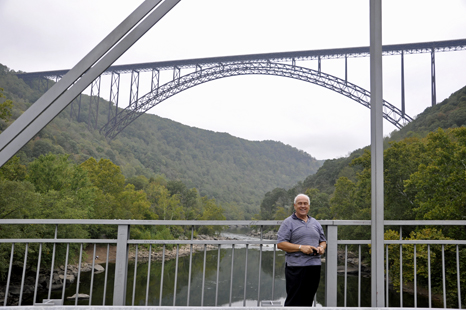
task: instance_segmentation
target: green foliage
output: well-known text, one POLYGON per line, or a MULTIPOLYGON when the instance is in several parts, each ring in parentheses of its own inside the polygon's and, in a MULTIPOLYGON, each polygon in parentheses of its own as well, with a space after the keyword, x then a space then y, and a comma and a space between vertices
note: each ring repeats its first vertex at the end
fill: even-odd
POLYGON ((353 217, 359 210, 357 209, 358 207, 355 202, 355 190, 356 184, 347 178, 345 177, 340 177, 337 181, 335 187, 336 187, 335 191, 330 200, 330 209, 329 216, 332 216, 328 219, 344 219, 348 220, 353 218, 353 217))
POLYGON ((157 214, 160 220, 177 220, 184 219, 184 211, 178 195, 176 194, 171 196, 168 189, 165 186, 152 182, 147 186, 146 190, 151 207, 152 211, 157 214))
POLYGON ((313 217, 319 220, 324 219, 331 219, 331 215, 328 212, 330 208, 329 195, 321 192, 317 189, 314 188, 306 190, 305 194, 309 196, 310 200, 310 209, 309 214, 313 217))
MULTIPOLYGON (((389 148, 384 151, 384 190, 385 220, 409 220, 413 219, 436 220, 456 220, 463 219, 466 212, 464 205, 466 188, 464 159, 466 154, 466 127, 461 127, 444 131, 440 129, 430 134, 424 139, 410 138, 397 142, 392 142, 389 148)), ((363 155, 353 160, 352 164, 361 167, 356 183, 345 177, 340 177, 335 184, 335 191, 330 198, 330 214, 332 219, 370 219, 371 197, 371 159, 370 152, 366 151, 363 155)), ((449 236, 463 238, 466 234, 458 229, 451 228, 445 230, 449 236)), ((403 233, 408 235, 413 228, 405 227, 403 233)))
MULTIPOLYGON (((148 185, 147 179, 163 176, 173 182, 180 182, 186 186, 179 198, 182 204, 187 204, 189 199, 196 201, 196 195, 213 198, 224 206, 235 206, 240 209, 228 215, 248 219, 258 212, 262 196, 276 187, 288 187, 316 171, 321 163, 302 151, 279 142, 269 141, 254 142, 236 138, 228 134, 203 130, 186 126, 154 115, 143 114, 112 141, 108 141, 99 133, 99 129, 107 122, 108 108, 115 109, 101 97, 98 111, 99 115, 96 130, 89 130, 87 125, 90 97, 82 94, 80 106, 74 101, 73 116, 70 105, 42 130, 18 154, 23 165, 42 155, 53 154, 69 154, 69 160, 79 165, 93 157, 97 161, 105 159, 120 167, 120 172, 126 179, 125 185, 133 184, 138 191, 148 185), (187 193, 194 188, 195 192, 187 193)), ((36 80, 24 82, 5 66, 0 65, 0 86, 5 89, 5 97, 13 102, 12 120, 17 119, 42 93, 36 80)), ((186 211, 185 218, 190 219, 197 217, 200 206, 191 204, 191 210, 186 211)), ((4 121, 0 121, 0 131, 9 125, 4 121)), ((166 184, 171 192, 170 184, 166 184)))
POLYGON ((108 159, 101 159, 97 162, 94 158, 90 158, 81 164, 81 167, 87 171, 91 182, 105 194, 107 193, 115 196, 119 193, 123 191, 125 182, 125 178, 121 171, 120 167, 114 164, 108 159))
MULTIPOLYGON (((203 212, 200 220, 224 220, 226 219, 223 213, 223 208, 219 205, 216 204, 215 199, 209 199, 205 197, 202 197, 201 200, 203 212)), ((198 229, 202 233, 211 235, 214 234, 218 235, 224 228, 223 226, 219 226, 207 225, 208 226, 203 226, 198 229)))
POLYGON ((149 179, 143 175, 138 175, 140 176, 134 176, 130 178, 126 179, 126 184, 133 184, 136 190, 141 190, 145 188, 149 183, 149 179))
MULTIPOLYGON (((272 191, 266 193, 262 202, 260 206, 260 219, 265 220, 274 219, 276 215, 277 210, 280 208, 287 210, 289 206, 293 204, 293 197, 289 197, 288 192, 281 188, 276 188, 272 191)), ((281 210, 280 212, 288 213, 281 210)))
POLYGON ((398 131, 392 132, 390 138, 393 141, 399 141, 405 138, 415 136, 424 137, 429 133, 437 130, 440 128, 444 129, 460 127, 466 125, 466 87, 463 87, 439 104, 427 108, 417 116, 415 120, 398 131))
POLYGON ((12 115, 12 110, 13 104, 12 100, 8 100, 4 99, 6 98, 4 94, 1 92, 3 92, 3 88, 0 88, 0 120, 9 120, 9 119, 12 115))
MULTIPOLYGON (((445 276, 447 304, 454 305, 453 308, 457 307, 458 297, 457 292, 457 250, 455 245, 445 245, 437 244, 429 245, 425 244, 409 245, 388 245, 389 274, 391 282, 395 288, 399 291, 401 286, 400 279, 400 250, 402 253, 402 272, 404 285, 414 281, 415 269, 416 266, 416 277, 417 285, 424 287, 429 286, 429 273, 432 292, 435 294, 443 294, 443 265, 445 264, 446 271, 445 276)), ((434 228, 420 228, 409 233, 409 237, 403 238, 403 240, 452 240, 443 235, 442 231, 434 228)), ((385 234, 385 240, 400 240, 399 233, 389 229, 385 234)), ((464 270, 466 264, 463 258, 460 262, 460 270, 464 270)), ((458 257, 464 257, 466 253, 463 248, 458 254, 458 257)), ((461 277, 461 286, 466 285, 466 279, 461 277)), ((466 300, 463 295, 463 302, 466 300)))
MULTIPOLYGON (((426 139, 426 143, 424 153, 425 159, 419 166, 417 171, 412 174, 406 182, 406 190, 411 193, 415 193, 415 206, 414 211, 417 219, 434 220, 454 220, 465 219, 466 209, 465 200, 466 202, 466 167, 465 163, 466 153, 466 127, 461 127, 444 131, 440 129, 436 132, 429 134, 426 139)), ((448 231, 448 236, 455 238, 464 238, 466 235, 464 231, 448 231)))
MULTIPOLYGON (((148 179, 144 176, 135 177, 126 181, 119 167, 106 158, 96 161, 93 157, 78 165, 72 163, 67 155, 56 155, 49 153, 38 158, 25 166, 21 165, 18 157, 12 158, 0 171, 0 218, 69 219, 77 219, 98 218, 102 219, 179 220, 188 218, 194 220, 225 220, 223 208, 212 199, 201 197, 195 188, 189 189, 181 182, 167 182, 163 176, 148 179), (138 190, 133 183, 143 188, 138 190), (172 192, 166 188, 168 183, 172 192)), ((117 233, 116 226, 104 225, 58 225, 58 235, 62 238, 100 238, 104 236, 115 239, 117 233)), ((13 225, 8 229, 0 229, 0 238, 53 238, 55 231, 55 225, 13 225)), ((133 226, 130 235, 134 239, 150 239, 155 238, 172 239, 181 237, 188 231, 178 226, 165 227, 145 226, 133 226)), ((224 226, 207 226, 197 228, 205 234, 218 234, 224 226)), ((0 262, 8 257, 10 249, 6 246, 0 246, 0 262)), ((37 259, 38 251, 35 245, 31 245, 28 254, 31 260, 37 259)), ((58 262, 62 263, 66 248, 57 247, 58 262)), ((42 252, 52 252, 52 244, 43 244, 42 252)), ((71 245, 72 259, 78 252, 77 245, 71 245)), ((0 277, 3 276, 8 264, 2 264, 0 268, 0 277)), ((24 252, 24 246, 20 245, 16 249, 24 252)), ((50 258, 44 258, 47 264, 50 258)))
POLYGON ((39 207, 40 199, 40 194, 35 192, 34 186, 30 182, 20 181, 11 181, 7 179, 0 178, 0 218, 4 219, 11 218, 31 218, 34 211, 39 207))
POLYGON ((13 181, 21 181, 25 179, 26 177, 26 166, 20 163, 20 158, 16 156, 13 156, 10 160, 5 163, 1 168, 0 166, 0 179, 5 179, 13 181))
POLYGON ((302 186, 304 190, 311 188, 315 188, 324 193, 332 194, 335 189, 335 184, 338 178, 342 176, 346 177, 355 183, 357 173, 361 170, 358 166, 350 166, 351 162, 356 158, 362 155, 364 151, 362 148, 354 151, 347 157, 326 160, 316 173, 308 176, 303 182, 302 186))

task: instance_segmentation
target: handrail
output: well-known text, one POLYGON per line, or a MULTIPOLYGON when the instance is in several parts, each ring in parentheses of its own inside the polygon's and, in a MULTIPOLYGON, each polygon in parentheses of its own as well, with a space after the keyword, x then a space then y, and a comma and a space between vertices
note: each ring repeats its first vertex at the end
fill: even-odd
MULTIPOLYGON (((215 220, 132 220, 123 220, 117 219, 113 220, 97 219, 0 219, 0 225, 21 224, 81 224, 104 225, 159 225, 202 226, 206 225, 221 226, 279 226, 283 222, 280 220, 227 220, 223 221, 215 220)), ((437 225, 458 226, 462 226, 466 225, 466 220, 449 220, 445 221, 441 220, 384 220, 384 226, 433 226, 437 225)), ((331 225, 343 226, 354 225, 358 225, 371 226, 371 220, 318 220, 320 224, 324 226, 331 225)))
MULTIPOLYGON (((139 245, 143 248, 146 244, 150 254, 155 249, 154 245, 163 246, 163 254, 167 246, 175 246, 177 262, 180 254, 178 250, 184 246, 186 256, 186 248, 189 248, 190 262, 191 269, 193 249, 204 246, 204 261, 207 245, 210 250, 217 249, 232 249, 232 258, 234 254, 235 244, 246 250, 246 259, 249 245, 255 246, 260 250, 259 261, 261 261, 263 246, 274 247, 274 258, 273 268, 275 268, 276 249, 276 240, 264 239, 262 228, 273 226, 279 226, 282 221, 201 221, 179 220, 172 221, 150 220, 98 220, 88 219, 84 220, 72 219, 0 219, 0 225, 55 225, 55 238, 36 238, 4 238, 0 239, 0 245, 11 244, 11 250, 9 272, 7 279, 9 281, 14 257, 16 251, 15 244, 21 244, 24 249, 24 264, 26 264, 28 251, 33 243, 39 246, 39 261, 36 266, 38 270, 40 266, 40 250, 44 244, 54 245, 65 244, 67 248, 66 254, 68 258, 70 244, 80 245, 79 256, 81 262, 84 244, 94 244, 94 253, 96 244, 107 244, 107 264, 109 246, 116 248, 114 261, 115 265, 113 296, 113 306, 124 306, 127 289, 125 284, 128 279, 128 249, 135 247, 137 251, 139 245), (214 240, 210 239, 198 240, 193 239, 193 228, 205 225, 218 226, 254 226, 262 232, 255 240, 250 239, 238 240, 214 240), (192 228, 190 240, 155 240, 131 239, 129 228, 135 225, 188 226, 192 228), (58 225, 114 225, 118 227, 118 239, 78 239, 66 238, 60 239, 57 233, 58 225)), ((348 287, 347 283, 348 269, 348 245, 358 248, 359 260, 354 266, 358 265, 358 294, 361 295, 361 248, 371 244, 371 240, 344 240, 338 238, 338 226, 370 226, 371 222, 364 220, 353 221, 349 220, 320 220, 321 225, 325 228, 328 244, 325 256, 325 306, 331 308, 337 306, 337 298, 343 298, 346 305, 348 287), (342 259, 341 255, 344 255, 344 296, 339 296, 337 273, 342 272, 338 266, 342 259)), ((456 262, 448 262, 457 265, 458 283, 458 291, 460 291, 460 269, 458 246, 466 247, 466 240, 384 240, 387 256, 389 251, 389 246, 399 247, 400 257, 405 255, 401 250, 412 251, 413 246, 416 254, 416 245, 427 245, 428 251, 441 245, 440 255, 445 255, 446 246, 456 245, 456 262)), ((386 228, 393 226, 412 226, 466 226, 466 221, 462 220, 450 221, 400 221, 388 220, 383 222, 386 228)), ((261 268, 259 264, 259 272, 258 303, 264 298, 260 296, 260 272, 261 268)), ((442 266, 442 280, 446 281, 446 267, 442 266)), ((155 256, 150 255, 149 262, 153 259, 161 259, 160 255, 155 256)), ((443 291, 444 306, 446 302, 446 285, 443 291)), ((230 281, 238 276, 231 270, 232 275, 230 281)), ((461 297, 458 293, 458 304, 461 305, 461 297)), ((362 298, 358 295, 358 307, 362 298)), ((389 283, 387 277, 386 287, 388 291, 389 283)), ((135 258, 135 271, 137 268, 137 259, 135 258)), ((400 299, 402 304, 403 297, 400 292, 400 299)), ((403 274, 400 263, 400 276, 403 274)), ((146 280, 149 284, 149 272, 146 280)), ((21 285, 24 285, 24 274, 21 285)), ((5 293, 8 292, 8 281, 5 293)), ((429 290, 429 301, 432 295, 429 290)), ((385 270, 389 270, 388 262, 385 270)), ((442 264, 446 264, 443 257, 442 264)), ((233 257, 231 267, 233 269, 233 257)), ((205 261, 203 269, 205 273, 205 261)), ((94 262, 91 269, 94 270, 94 262)), ((37 281, 34 289, 37 289, 37 281)), ((81 271, 77 271, 79 276, 81 271)), ((246 284, 246 274, 244 280, 246 284)))

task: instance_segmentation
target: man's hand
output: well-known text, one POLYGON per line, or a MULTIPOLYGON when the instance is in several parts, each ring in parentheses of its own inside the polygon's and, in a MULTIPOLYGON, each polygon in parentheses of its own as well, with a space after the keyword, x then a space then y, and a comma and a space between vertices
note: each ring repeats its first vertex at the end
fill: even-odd
POLYGON ((300 250, 305 254, 312 254, 314 249, 315 249, 315 247, 306 245, 302 245, 300 250))
POLYGON ((325 252, 324 248, 320 246, 317 247, 305 245, 302 245, 300 249, 304 254, 313 255, 311 254, 316 254, 323 255, 325 252))
POLYGON ((317 246, 319 247, 315 248, 317 253, 320 255, 323 255, 325 253, 325 249, 321 246, 317 246))

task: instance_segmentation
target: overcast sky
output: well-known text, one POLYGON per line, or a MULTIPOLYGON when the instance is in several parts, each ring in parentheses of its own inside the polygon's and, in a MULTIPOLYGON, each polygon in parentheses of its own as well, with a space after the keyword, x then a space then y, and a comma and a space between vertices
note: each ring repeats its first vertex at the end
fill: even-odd
MULTIPOLYGON (((114 64, 126 64, 219 56, 365 46, 369 46, 369 0, 316 1, 312 0, 183 0, 114 64)), ((230 134, 250 140, 272 140, 279 141, 305 151, 317 159, 339 158, 370 144, 370 110, 337 93, 309 83, 275 76, 243 76, 217 80, 192 88, 161 103, 149 112, 187 125, 230 134)), ((143 1, 137 0, 0 0, 0 24, 1 34, 0 62, 13 70, 27 72, 70 69, 79 61, 143 1)), ((425 0, 384 0, 382 10, 383 44, 392 44, 437 41, 466 38, 466 0, 431 1, 425 0)), ((430 74, 430 54, 405 55, 406 113, 414 117, 431 104, 430 74)), ((466 51, 436 53, 437 102, 441 102, 452 93, 466 85, 466 51)), ((384 57, 384 99, 399 108, 401 103, 400 56, 384 57)), ((369 90, 369 58, 351 58, 348 62, 348 80, 369 90)), ((344 78, 344 60, 322 60, 322 71, 344 78)), ((121 81, 120 107, 125 107, 129 99, 129 75, 121 81)), ((147 92, 151 84, 141 76, 140 94, 147 92)), ((388 135, 396 128, 385 120, 384 135, 388 135)), ((317 70, 317 62, 309 61, 297 64, 317 70)), ((100 95, 108 100, 109 90, 103 81, 100 95)))

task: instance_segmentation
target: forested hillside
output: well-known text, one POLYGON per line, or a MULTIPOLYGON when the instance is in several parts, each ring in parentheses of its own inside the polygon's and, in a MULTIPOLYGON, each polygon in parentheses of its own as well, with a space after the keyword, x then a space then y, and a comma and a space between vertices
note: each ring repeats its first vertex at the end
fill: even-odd
MULTIPOLYGON (((153 115, 146 114, 141 116, 113 140, 108 142, 97 130, 106 123, 109 103, 100 98, 98 125, 96 130, 89 130, 87 125, 89 113, 89 96, 82 95, 80 115, 70 115, 70 107, 67 108, 45 128, 17 154, 22 164, 26 164, 46 154, 69 154, 69 160, 78 165, 89 159, 108 159, 120 168, 127 180, 141 175, 147 178, 162 176, 170 181, 180 181, 188 188, 196 188, 201 196, 213 198, 227 209, 231 206, 244 212, 245 218, 249 218, 258 212, 261 199, 266 192, 276 187, 289 187, 307 176, 316 172, 321 163, 306 153, 283 143, 274 141, 253 142, 237 138, 225 133, 219 133, 190 127, 153 115)), ((38 91, 39 81, 34 81, 26 83, 5 66, 0 65, 0 86, 6 99, 13 101, 12 117, 9 122, 0 120, 0 131, 4 130, 8 125, 41 96, 42 92, 38 91)))
MULTIPOLYGON (((291 212, 293 196, 299 192, 308 192, 316 209, 311 213, 321 219, 334 219, 367 218, 370 214, 370 210, 361 210, 363 205, 368 206, 370 201, 370 178, 370 145, 362 149, 355 150, 347 157, 325 161, 316 173, 308 176, 304 180, 289 188, 276 188, 265 195, 261 204, 261 219, 280 219, 291 212), (346 203, 352 205, 354 209, 338 212, 332 210, 346 203), (342 201, 343 189, 347 197, 342 201), (360 200, 365 200, 365 204, 360 200)), ((424 153, 415 153, 414 149, 404 149, 402 154, 398 154, 396 158, 391 157, 394 151, 403 145, 409 148, 415 145, 432 145, 432 139, 446 139, 456 147, 463 142, 457 135, 461 135, 466 123, 466 88, 465 86, 437 105, 426 108, 424 112, 418 115, 415 120, 400 130, 396 130, 384 139, 384 153, 386 201, 386 208, 396 206, 390 201, 408 197, 404 184, 421 166, 420 158, 426 158, 424 153), (389 189, 397 189, 395 196, 390 198, 389 189), (402 173, 404 165, 412 165, 409 170, 402 173), (389 180, 398 180, 396 184, 391 184, 389 180)), ((386 219, 412 219, 416 218, 414 210, 419 207, 414 202, 416 197, 411 197, 407 205, 398 206, 393 210, 386 209, 386 219)), ((451 151, 445 148, 446 153, 451 151)), ((436 157, 435 153, 430 155, 436 157)))

